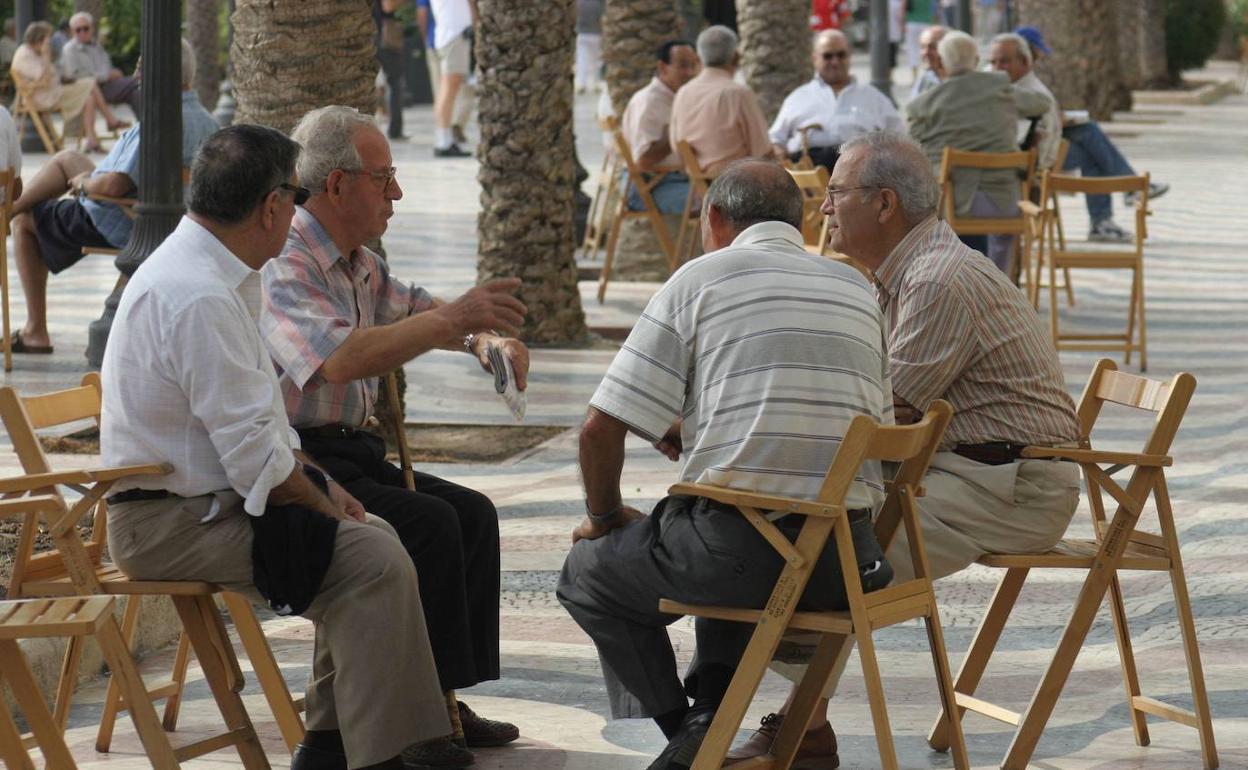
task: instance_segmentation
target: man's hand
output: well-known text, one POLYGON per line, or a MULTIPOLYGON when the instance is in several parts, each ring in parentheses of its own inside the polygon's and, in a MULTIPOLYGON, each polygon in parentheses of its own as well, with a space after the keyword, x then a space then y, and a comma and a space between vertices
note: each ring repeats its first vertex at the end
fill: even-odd
POLYGON ((75 195, 81 194, 86 180, 90 178, 92 172, 86 171, 75 175, 68 180, 69 188, 69 192, 75 195))
POLYGON ((783 162, 788 160, 788 153, 786 148, 781 145, 772 143, 771 148, 771 154, 774 159, 779 162, 783 162))
POLYGON ((658 451, 672 461, 678 461, 683 451, 683 443, 681 435, 682 419, 677 419, 661 439, 653 445, 658 451))
POLYGON ((362 523, 365 519, 365 510, 363 505, 340 485, 336 481, 329 480, 327 486, 329 499, 341 513, 340 520, 353 520, 362 523))
POLYGON ((118 79, 123 77, 123 73, 117 68, 114 68, 109 71, 108 80, 110 81, 118 79))
POLYGON ((474 352, 483 368, 488 372, 493 373, 487 350, 489 345, 497 346, 510 361, 515 374, 517 388, 523 392, 527 386, 527 373, 530 365, 528 348, 519 339, 495 337, 491 336, 478 337, 480 341, 476 344, 474 352))
POLYGON ((461 338, 465 335, 494 329, 513 335, 522 324, 528 308, 511 294, 522 284, 519 278, 494 279, 471 289, 455 300, 438 307, 435 311, 449 321, 454 330, 454 337, 461 338))
POLYGON ((922 412, 897 395, 894 395, 894 419, 896 424, 901 425, 907 425, 919 422, 923 416, 922 412))
POLYGON ((573 544, 582 539, 597 539, 613 530, 624 526, 634 521, 645 518, 647 515, 629 506, 621 506, 618 512, 610 518, 604 521, 596 521, 587 516, 578 527, 573 530, 572 539, 573 544))

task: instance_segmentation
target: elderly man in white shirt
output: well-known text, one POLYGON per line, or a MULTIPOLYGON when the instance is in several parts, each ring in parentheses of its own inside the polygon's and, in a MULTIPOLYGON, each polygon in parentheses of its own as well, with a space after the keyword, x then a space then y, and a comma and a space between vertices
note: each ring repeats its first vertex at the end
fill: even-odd
POLYGON ((310 192, 296 186, 294 168, 299 146, 273 128, 237 124, 217 133, 203 145, 193 166, 188 215, 132 277, 118 309, 103 363, 102 457, 110 465, 167 462, 175 467, 170 475, 127 478, 109 500, 109 550, 121 569, 136 580, 207 580, 309 618, 316 626, 313 664, 306 695, 307 733, 292 757, 291 770, 403 770, 400 754, 408 747, 452 732, 428 641, 415 569, 392 527, 369 515, 343 488, 312 471, 287 420, 277 376, 257 327, 262 285, 258 269, 283 249, 296 205, 305 202, 310 192), (261 572, 292 551, 306 555, 309 568, 301 573, 295 560, 261 572), (300 597, 285 608, 274 600, 274 585, 300 597))
POLYGON ((778 156, 786 156, 795 161, 800 158, 803 150, 802 129, 809 128, 807 139, 810 155, 815 164, 831 170, 836 161, 838 148, 844 142, 868 131, 879 129, 902 131, 904 124, 898 112, 887 96, 871 86, 859 84, 850 73, 851 49, 847 37, 838 30, 826 30, 816 35, 812 57, 815 74, 811 81, 799 87, 787 96, 769 130, 770 139, 778 156))
POLYGON ((66 77, 76 79, 90 77, 95 79, 105 100, 110 104, 127 103, 137 118, 141 118, 142 92, 137 78, 124 75, 120 70, 114 67, 110 56, 95 38, 94 19, 90 13, 81 10, 70 18, 70 28, 73 36, 63 47, 61 55, 61 68, 66 77))

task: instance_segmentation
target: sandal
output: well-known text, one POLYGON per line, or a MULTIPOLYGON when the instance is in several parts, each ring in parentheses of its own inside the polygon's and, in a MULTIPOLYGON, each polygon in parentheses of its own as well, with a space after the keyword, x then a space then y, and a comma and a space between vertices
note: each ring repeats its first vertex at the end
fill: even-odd
POLYGON ((107 129, 114 132, 131 127, 131 122, 120 119, 116 119, 107 123, 107 129))
POLYGON ((49 355, 53 353, 53 346, 49 345, 44 346, 36 345, 29 345, 22 339, 20 331, 14 331, 11 337, 10 344, 12 353, 37 354, 49 355))

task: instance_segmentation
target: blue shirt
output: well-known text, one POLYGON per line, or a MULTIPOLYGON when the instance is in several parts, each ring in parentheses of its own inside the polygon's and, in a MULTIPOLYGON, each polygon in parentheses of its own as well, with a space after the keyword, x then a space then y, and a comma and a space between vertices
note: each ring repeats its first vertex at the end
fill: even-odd
MULTIPOLYGON (((219 129, 219 123, 201 106, 195 91, 182 91, 182 164, 184 168, 189 167, 199 146, 210 136, 219 129)), ((133 220, 117 205, 83 198, 81 203, 99 232, 114 248, 123 248, 127 243, 133 228, 133 220)), ((126 174, 137 187, 139 176, 139 148, 140 126, 136 125, 125 133, 93 172, 92 177, 112 172, 126 174)))
POLYGON ((435 48, 434 42, 435 36, 435 20, 429 0, 417 0, 416 4, 418 8, 425 8, 427 11, 427 19, 426 50, 431 51, 435 48))

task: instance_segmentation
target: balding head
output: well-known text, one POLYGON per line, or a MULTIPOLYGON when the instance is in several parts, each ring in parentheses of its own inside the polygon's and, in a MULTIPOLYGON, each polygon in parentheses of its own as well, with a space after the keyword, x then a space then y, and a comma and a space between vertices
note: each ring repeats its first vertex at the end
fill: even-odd
POLYGON ((938 45, 948 31, 946 27, 934 25, 925 28, 919 37, 920 54, 928 68, 939 75, 943 75, 943 68, 938 51, 938 45))
POLYGON ((703 205, 702 231, 704 249, 711 251, 727 246, 744 230, 756 224, 770 221, 785 222, 800 231, 803 214, 803 195, 790 174, 780 165, 771 161, 755 159, 746 159, 731 164, 711 184, 703 205))
POLYGON ((820 78, 838 92, 850 82, 850 65, 851 49, 848 38, 838 30, 825 30, 815 36, 812 51, 812 60, 814 68, 820 78))

